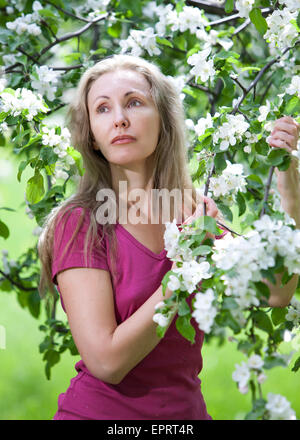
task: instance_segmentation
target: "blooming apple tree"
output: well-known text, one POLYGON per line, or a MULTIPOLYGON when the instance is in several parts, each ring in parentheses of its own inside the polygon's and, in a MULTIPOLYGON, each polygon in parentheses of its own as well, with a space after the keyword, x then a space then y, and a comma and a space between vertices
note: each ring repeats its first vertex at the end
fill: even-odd
MULTIPOLYGON (((153 316, 159 336, 163 337, 171 317, 177 312, 176 327, 183 336, 193 344, 196 325, 205 333, 207 340, 230 338, 247 359, 240 365, 236 365, 232 377, 241 393, 252 393, 252 408, 245 418, 260 419, 295 419, 297 415, 286 398, 273 392, 264 397, 262 387, 268 369, 280 365, 288 368, 291 356, 281 355, 278 347, 287 334, 293 339, 299 334, 300 304, 296 293, 287 307, 269 307, 270 290, 280 273, 282 287, 300 273, 300 232, 294 219, 283 210, 274 170, 287 171, 300 157, 298 149, 272 148, 269 141, 276 120, 287 114, 300 123, 300 29, 299 0, 274 0, 156 1, 103 0, 67 1, 0 0, 0 147, 11 148, 20 161, 17 179, 21 181, 23 171, 30 166, 33 174, 26 183, 26 213, 35 223, 35 236, 40 235, 44 217, 65 197, 67 190, 84 172, 81 156, 71 144, 70 134, 63 121, 67 105, 82 73, 100 59, 115 52, 142 56, 159 65, 164 73, 172 78, 185 107, 188 144, 187 151, 193 181, 201 193, 213 197, 224 219, 223 223, 205 215, 178 229, 175 221, 166 225, 165 244, 169 258, 176 262, 176 268, 165 275, 162 284, 164 290, 168 287, 174 294, 157 305, 153 316), (231 223, 238 217, 239 232, 231 223), (205 238, 208 232, 216 236, 216 240, 205 238), (186 298, 193 295, 191 308, 186 298), (221 238, 225 225, 229 231, 221 238)), ((40 345, 47 378, 65 350, 78 354, 67 324, 56 318, 57 297, 41 301, 38 293, 39 269, 36 247, 28 249, 17 261, 10 260, 6 250, 2 251, 0 290, 16 292, 19 303, 35 318, 40 317, 41 307, 45 307, 49 319, 39 328, 46 335, 40 345)), ((0 220, 0 235, 4 241, 10 235, 9 226, 0 220)), ((300 366, 299 356, 291 368, 296 373, 300 366)))

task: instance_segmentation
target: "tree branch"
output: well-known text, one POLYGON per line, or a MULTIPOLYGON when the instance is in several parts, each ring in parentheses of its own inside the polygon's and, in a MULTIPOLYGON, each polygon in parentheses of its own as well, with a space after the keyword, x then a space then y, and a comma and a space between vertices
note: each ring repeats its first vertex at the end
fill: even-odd
MULTIPOLYGON (((227 14, 225 11, 224 7, 212 1, 203 1, 205 0, 199 1, 191 0, 187 0, 186 3, 187 5, 196 7, 203 10, 208 13, 217 15, 221 16, 225 16, 227 14)), ((235 8, 232 12, 237 12, 235 8)))
POLYGON ((47 0, 44 0, 44 3, 48 4, 52 6, 56 9, 58 10, 67 16, 68 16, 87 23, 90 23, 90 20, 76 15, 65 10, 51 2, 47 0))
POLYGON ((261 218, 264 214, 265 210, 265 205, 267 202, 271 185, 273 175, 275 167, 273 166, 271 166, 269 170, 269 173, 264 195, 263 204, 259 217, 261 218))
POLYGON ((55 41, 47 46, 41 50, 39 57, 39 58, 56 45, 64 41, 77 37, 85 32, 90 28, 100 21, 106 19, 109 14, 107 13, 106 13, 92 21, 88 23, 77 31, 70 33, 68 33, 59 38, 55 41))
POLYGON ((15 281, 8 275, 1 270, 0 269, 0 274, 4 276, 4 278, 5 278, 10 281, 11 285, 12 284, 21 290, 31 292, 36 290, 36 288, 30 287, 26 287, 19 283, 15 281))
POLYGON ((292 46, 290 46, 284 49, 281 55, 278 56, 265 65, 259 72, 255 78, 248 87, 243 90, 243 94, 242 95, 239 99, 231 113, 231 114, 235 114, 238 110, 241 104, 244 100, 249 92, 253 89, 264 74, 272 65, 278 62, 285 53, 291 49, 293 49, 296 45, 300 43, 300 39, 292 46))

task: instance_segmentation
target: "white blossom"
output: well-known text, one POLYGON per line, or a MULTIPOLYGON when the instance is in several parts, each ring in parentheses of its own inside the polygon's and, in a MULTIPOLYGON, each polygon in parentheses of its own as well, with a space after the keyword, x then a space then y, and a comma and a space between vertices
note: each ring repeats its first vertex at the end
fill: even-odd
POLYGON ((287 89, 286 88, 286 93, 292 95, 297 94, 297 95, 300 99, 300 76, 293 76, 291 83, 287 89))
POLYGON ((179 278, 174 275, 170 275, 168 284, 167 285, 168 288, 172 291, 174 291, 180 289, 181 284, 179 278))
POLYGON ((46 113, 48 110, 44 103, 40 94, 35 95, 32 91, 24 88, 19 88, 10 92, 6 92, 4 91, 0 93, 0 111, 16 116, 20 115, 22 113, 27 120, 30 121, 40 112, 46 113))
POLYGON ((235 364, 235 370, 232 374, 232 379, 236 382, 238 383, 239 388, 241 388, 246 387, 250 378, 250 370, 248 366, 245 362, 242 362, 241 365, 237 364, 235 364))
POLYGON ((204 134, 207 128, 212 128, 213 126, 213 122, 212 117, 210 113, 207 113, 206 117, 200 118, 194 128, 197 135, 198 136, 200 136, 204 134))
POLYGON ((267 105, 263 105, 259 107, 259 112, 260 114, 257 119, 261 122, 266 120, 267 117, 270 111, 270 103, 267 99, 266 104, 267 105))
POLYGON ((252 369, 258 370, 262 368, 264 363, 264 362, 261 357, 261 356, 254 354, 253 355, 252 354, 248 360, 248 367, 252 369))
POLYGON ((294 12, 298 11, 299 13, 300 5, 300 0, 279 0, 279 3, 286 6, 286 7, 290 12, 294 12))
POLYGON ((291 45, 294 39, 298 37, 298 31, 290 21, 297 18, 297 11, 291 12, 287 7, 282 10, 276 9, 266 19, 268 27, 268 31, 264 34, 264 38, 270 43, 271 48, 278 48, 278 50, 282 50, 286 47, 291 45))
POLYGON ((182 11, 178 13, 178 26, 180 31, 183 32, 187 30, 189 30, 192 34, 196 33, 198 28, 201 27, 206 26, 208 23, 207 19, 204 17, 203 13, 199 8, 190 6, 184 6, 182 11))
POLYGON ((59 73, 49 68, 45 65, 41 66, 36 66, 36 72, 38 76, 37 80, 33 75, 31 83, 32 87, 40 94, 47 97, 52 102, 55 98, 55 93, 57 89, 56 85, 58 80, 59 73))
POLYGON ((198 78, 200 78, 202 82, 206 82, 209 78, 213 79, 216 73, 214 68, 213 59, 206 60, 209 55, 211 51, 210 47, 191 55, 187 60, 187 63, 195 67, 191 69, 190 73, 195 76, 197 82, 198 78))
POLYGON ((266 408, 270 414, 270 420, 295 420, 296 416, 295 411, 291 408, 290 403, 285 397, 279 394, 268 393, 267 397, 267 401, 266 408))
POLYGON ((250 125, 245 119, 243 115, 233 115, 227 114, 227 121, 225 122, 214 132, 213 139, 214 144, 217 144, 221 139, 220 146, 220 150, 225 151, 231 146, 235 146, 237 142, 242 141, 244 133, 246 132, 250 125))
POLYGON ((131 50, 130 54, 134 56, 141 56, 144 52, 146 50, 150 56, 159 55, 161 52, 156 42, 156 36, 153 29, 149 27, 143 31, 137 30, 131 30, 129 37, 125 40, 121 40, 119 43, 121 47, 121 53, 126 53, 130 48, 131 50))
POLYGON ((38 11, 43 8, 39 1, 35 1, 32 6, 34 12, 31 14, 24 15, 24 13, 19 17, 13 21, 6 22, 6 27, 11 30, 15 31, 16 33, 20 35, 26 32, 29 34, 36 36, 41 34, 41 29, 36 22, 40 20, 40 16, 38 11))
POLYGON ((238 0, 235 2, 235 6, 239 13, 240 17, 248 18, 249 16, 249 14, 252 9, 255 2, 255 0, 238 0))
POLYGON ((231 164, 227 159, 226 161, 227 165, 220 176, 216 177, 211 177, 210 182, 211 189, 213 193, 214 197, 219 198, 220 196, 235 195, 238 191, 245 192, 246 190, 246 182, 244 174, 243 165, 241 164, 231 164))

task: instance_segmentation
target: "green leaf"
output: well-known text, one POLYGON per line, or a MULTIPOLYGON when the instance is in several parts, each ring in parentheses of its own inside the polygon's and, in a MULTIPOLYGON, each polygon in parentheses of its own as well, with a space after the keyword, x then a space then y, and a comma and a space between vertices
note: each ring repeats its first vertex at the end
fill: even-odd
POLYGON ((39 202, 42 198, 45 192, 43 178, 43 176, 38 172, 32 177, 28 180, 26 190, 26 197, 29 203, 34 204, 39 202))
POLYGON ((225 310, 230 310, 235 309, 239 307, 234 298, 228 297, 224 297, 222 305, 222 308, 225 310))
POLYGON ((295 115, 299 113, 300 111, 300 100, 297 96, 293 96, 286 104, 286 105, 284 109, 284 114, 289 115, 295 115))
POLYGON ((192 251, 192 256, 205 255, 206 255, 212 252, 212 247, 206 245, 202 245, 196 248, 192 251))
POLYGON ((31 293, 28 299, 28 307, 31 314, 34 318, 38 318, 40 314, 40 305, 41 299, 37 289, 35 291, 31 293))
POLYGON ((293 372, 297 372, 299 370, 300 366, 300 355, 295 362, 293 367, 292 370, 293 372))
POLYGON ((286 156, 288 155, 286 150, 282 148, 275 148, 277 149, 272 149, 267 157, 267 160, 269 164, 273 166, 277 166, 281 164, 286 156))
POLYGON ((233 215, 231 209, 226 205, 222 203, 218 202, 218 207, 221 211, 222 213, 229 222, 232 222, 233 220, 233 215))
POLYGON ((280 366, 286 367, 286 363, 282 358, 273 356, 267 356, 264 360, 264 366, 262 366, 266 369, 271 369, 275 367, 280 366))
POLYGON ((246 211, 246 203, 244 198, 240 191, 238 192, 236 196, 236 200, 238 204, 239 212, 239 217, 243 215, 246 211))
POLYGON ((258 328, 270 334, 273 332, 273 326, 271 321, 269 317, 265 312, 261 311, 257 311, 253 313, 252 317, 255 324, 258 328))
POLYGON ((287 270, 286 270, 283 275, 281 279, 281 287, 282 287, 290 281, 294 275, 293 273, 291 274, 289 274, 287 270))
POLYGON ((207 216, 200 216, 202 217, 198 217, 195 221, 195 225, 196 227, 209 232, 216 235, 220 234, 220 231, 217 226, 216 221, 213 217, 207 216))
POLYGON ((190 316, 179 316, 176 320, 176 327, 180 334, 185 338, 193 343, 195 342, 195 335, 196 333, 194 328, 190 322, 191 318, 190 316))
POLYGON ((264 278, 268 280, 273 284, 275 285, 276 283, 276 279, 273 273, 269 270, 267 270, 261 269, 261 273, 263 277, 264 278))
POLYGON ((160 44, 173 48, 173 46, 172 42, 165 38, 156 37, 156 41, 159 45, 160 44))
POLYGON ((58 157, 56 153, 55 154, 52 147, 43 147, 40 152, 40 156, 43 161, 48 165, 56 163, 58 157))
POLYGON ((272 307, 271 317, 274 325, 276 326, 281 323, 285 321, 285 317, 287 312, 287 308, 278 308, 274 307, 273 309, 272 307))
POLYGON ((0 220, 0 236, 1 236, 5 239, 7 239, 8 238, 10 233, 9 234, 9 229, 5 223, 0 220))
POLYGON ((225 7, 225 12, 227 13, 231 13, 233 11, 234 7, 234 0, 226 0, 225 7))
POLYGON ((191 311, 190 307, 186 301, 185 297, 184 299, 183 299, 179 302, 178 311, 178 315, 180 316, 184 316, 190 313, 191 311))
POLYGON ((298 27, 300 28, 300 13, 299 11, 297 18, 296 22, 297 22, 298 27))
POLYGON ((222 172, 226 167, 227 166, 225 158, 223 152, 216 154, 214 160, 215 168, 217 173, 222 172))
POLYGON ((268 299, 270 296, 270 290, 268 286, 268 285, 263 282, 255 282, 254 284, 260 296, 264 297, 268 299))
POLYGON ((268 28, 267 23, 265 19, 262 15, 262 13, 260 9, 258 8, 254 8, 250 11, 249 15, 250 19, 255 26, 258 31, 261 35, 264 35, 266 32, 268 28))

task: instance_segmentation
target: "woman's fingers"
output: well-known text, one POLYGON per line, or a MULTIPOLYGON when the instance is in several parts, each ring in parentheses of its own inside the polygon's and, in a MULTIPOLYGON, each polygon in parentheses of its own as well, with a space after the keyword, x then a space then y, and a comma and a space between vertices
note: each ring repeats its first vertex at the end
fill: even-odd
POLYGON ((273 129, 270 136, 267 139, 270 146, 273 147, 282 148, 291 153, 293 150, 297 149, 297 146, 299 138, 300 126, 292 117, 288 116, 284 116, 276 121, 273 129))
POLYGON ((218 209, 214 201, 210 198, 206 196, 203 196, 203 202, 199 203, 197 206, 195 211, 193 215, 187 218, 183 224, 188 224, 192 223, 195 219, 201 216, 203 216, 203 203, 205 203, 206 207, 206 216, 210 216, 215 218, 218 214, 218 209))
POLYGON ((204 201, 206 205, 206 215, 209 216, 210 216, 215 218, 218 214, 218 210, 217 206, 214 201, 210 198, 208 197, 204 197, 204 201))

